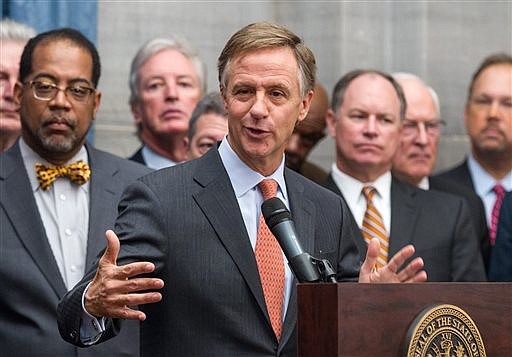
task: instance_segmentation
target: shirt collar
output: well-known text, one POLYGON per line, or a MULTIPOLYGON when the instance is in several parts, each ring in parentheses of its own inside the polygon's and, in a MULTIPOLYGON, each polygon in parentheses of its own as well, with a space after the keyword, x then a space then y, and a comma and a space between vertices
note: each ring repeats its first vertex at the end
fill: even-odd
MULTIPOLYGON (((20 150, 22 157, 30 182, 33 192, 37 191, 39 188, 39 182, 36 175, 35 168, 35 163, 40 163, 44 165, 54 165, 40 156, 27 145, 24 141, 22 137, 20 137, 19 144, 20 150)), ((75 155, 67 162, 65 164, 81 160, 88 164, 89 163, 87 151, 84 145, 83 145, 76 155, 75 155)), ((83 187, 87 192, 88 190, 89 181, 84 184, 79 187, 83 187)))
POLYGON ((246 163, 241 160, 231 147, 226 137, 222 141, 219 147, 219 153, 223 164, 226 169, 237 198, 242 196, 257 185, 265 178, 271 178, 276 180, 285 200, 288 200, 287 192, 284 177, 284 153, 281 163, 274 173, 267 177, 263 176, 249 167, 246 163))
POLYGON ((391 172, 389 171, 380 176, 373 182, 362 182, 353 177, 348 175, 340 170, 335 163, 332 166, 332 173, 333 179, 347 202, 356 202, 360 199, 363 187, 367 185, 371 185, 377 190, 377 194, 382 197, 384 202, 390 202, 391 183, 392 177, 391 172))
MULTIPOLYGON (((472 154, 469 154, 467 161, 471 177, 474 183, 475 189, 478 195, 482 197, 492 192, 493 188, 497 182, 474 158, 472 154)), ((512 170, 498 183, 502 184, 506 191, 512 190, 512 170)))
POLYGON ((142 156, 147 166, 152 169, 158 170, 164 168, 173 166, 177 164, 177 163, 165 157, 160 155, 147 146, 145 144, 142 148, 142 156))

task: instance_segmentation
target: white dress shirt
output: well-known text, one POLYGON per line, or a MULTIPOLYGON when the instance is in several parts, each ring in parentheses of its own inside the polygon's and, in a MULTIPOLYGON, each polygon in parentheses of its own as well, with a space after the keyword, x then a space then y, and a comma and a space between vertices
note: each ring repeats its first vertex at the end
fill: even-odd
POLYGON ((493 187, 500 182, 507 192, 512 190, 512 170, 499 182, 494 179, 474 158, 471 154, 468 157, 468 168, 475 187, 475 191, 482 200, 483 201, 486 213, 487 223, 490 228, 491 222, 492 211, 496 198, 496 194, 493 190, 493 187))
MULTIPOLYGON (((77 185, 65 177, 57 178, 47 192, 40 188, 35 169, 35 164, 53 165, 35 153, 20 137, 20 150, 29 179, 50 246, 64 282, 68 289, 72 288, 84 276, 88 233, 89 213, 89 181, 82 185, 77 185)), ((88 163, 87 150, 83 146, 78 153, 70 160, 66 164, 81 160, 88 163)))
POLYGON ((391 228, 391 185, 392 177, 389 171, 378 178, 373 182, 362 182, 346 174, 339 170, 334 162, 331 172, 333 179, 346 201, 359 227, 362 228, 364 216, 367 206, 366 198, 362 192, 363 187, 369 185, 373 186, 377 191, 373 198, 373 202, 383 219, 385 228, 389 235, 391 228))

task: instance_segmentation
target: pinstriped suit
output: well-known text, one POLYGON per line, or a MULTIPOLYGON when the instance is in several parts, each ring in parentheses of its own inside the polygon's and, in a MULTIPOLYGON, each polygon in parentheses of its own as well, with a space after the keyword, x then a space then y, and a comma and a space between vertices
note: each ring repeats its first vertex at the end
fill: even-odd
MULTIPOLYGON (((142 325, 142 351, 145 356, 296 356, 296 290, 293 286, 280 342, 276 340, 267 313, 254 255, 234 192, 217 150, 214 148, 197 160, 150 174, 128 188, 120 205, 120 213, 115 228, 121 239, 121 249, 118 264, 149 259, 156 264, 156 275, 164 280, 163 302, 141 306, 148 318, 142 325)), ((316 256, 330 259, 338 272, 338 279, 356 279, 362 256, 353 239, 357 229, 345 203, 337 196, 288 169, 284 170, 291 212, 295 221, 298 236, 305 250, 316 256)), ((80 300, 86 284, 94 276, 92 271, 59 305, 59 324, 64 337, 76 344, 81 344, 77 338, 68 338, 79 328, 80 300)), ((110 338, 116 331, 109 328, 101 339, 110 338)))
MULTIPOLYGON (((19 149, 19 145, 15 144, 12 148, 0 156, 0 347, 0 355, 5 356, 138 356, 138 325, 131 323, 119 340, 96 348, 86 350, 77 348, 62 340, 57 329, 56 316, 56 308, 59 301, 67 291, 51 250, 19 149)), ((86 265, 90 268, 98 251, 105 246, 104 231, 112 226, 117 213, 116 205, 123 188, 129 183, 150 170, 142 166, 86 146, 92 171, 90 187, 90 210, 86 265)))

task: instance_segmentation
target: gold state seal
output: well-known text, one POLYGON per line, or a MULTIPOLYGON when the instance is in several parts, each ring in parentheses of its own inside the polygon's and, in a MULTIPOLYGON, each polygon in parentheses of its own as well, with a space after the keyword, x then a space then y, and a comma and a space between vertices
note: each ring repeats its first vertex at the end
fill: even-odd
POLYGON ((468 314, 458 307, 453 305, 443 304, 425 309, 414 321, 409 329, 406 341, 406 357, 486 357, 484 345, 480 334, 475 324, 468 314))

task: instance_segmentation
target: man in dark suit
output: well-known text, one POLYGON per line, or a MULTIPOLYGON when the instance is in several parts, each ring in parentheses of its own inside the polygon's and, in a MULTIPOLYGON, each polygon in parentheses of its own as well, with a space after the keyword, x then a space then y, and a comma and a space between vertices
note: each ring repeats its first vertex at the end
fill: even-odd
POLYGON ((479 197, 472 191, 464 186, 455 184, 451 181, 431 176, 435 167, 441 130, 445 123, 440 118, 440 106, 438 97, 435 91, 424 83, 421 78, 409 73, 396 73, 392 76, 402 87, 406 101, 406 114, 402 126, 398 147, 393 157, 392 172, 394 176, 403 181, 426 190, 431 189, 443 191, 464 197, 468 202, 473 222, 478 236, 485 265, 488 266, 489 250, 489 244, 488 233, 483 204, 479 197))
POLYGON ((403 245, 413 243, 417 254, 423 258, 429 281, 476 281, 485 280, 485 273, 476 235, 471 219, 467 202, 460 197, 437 191, 426 191, 399 181, 391 175, 392 160, 398 145, 402 122, 406 111, 405 99, 400 85, 388 74, 374 70, 356 70, 348 73, 339 80, 333 91, 332 106, 327 115, 327 122, 330 133, 336 140, 336 162, 333 166, 326 186, 344 197, 362 231, 360 239, 378 236, 381 242, 380 260, 382 264, 403 245))
POLYGON ((487 224, 489 228, 489 245, 493 247, 496 237, 497 219, 492 220, 493 212, 498 212, 504 193, 512 190, 512 56, 505 54, 494 54, 484 59, 472 77, 465 106, 464 119, 471 146, 471 151, 466 159, 459 165, 442 173, 438 177, 449 180, 473 190, 482 200, 486 211, 487 224))
POLYGON ((66 343, 60 337, 56 322, 57 303, 71 287, 82 278, 91 265, 97 252, 106 245, 101 236, 107 227, 111 227, 116 217, 116 207, 123 188, 149 170, 143 166, 100 151, 84 143, 86 135, 97 113, 101 95, 96 89, 100 74, 99 56, 93 44, 76 30, 60 29, 38 35, 29 41, 21 57, 20 80, 15 89, 15 101, 20 110, 22 136, 14 146, 0 156, 0 343, 2 356, 139 356, 139 328, 137 323, 130 322, 119 340, 88 350, 80 349, 66 343))
POLYGON ((489 272, 489 281, 503 281, 512 282, 512 192, 510 192, 505 195, 501 208, 495 248, 492 253, 489 272))
MULTIPOLYGON (((258 224, 263 194, 259 187, 268 180, 278 185, 276 195, 288 206, 294 218, 300 243, 311 254, 329 259, 333 264, 339 280, 357 279, 361 256, 353 237, 355 227, 346 206, 340 198, 284 166, 284 149, 295 125, 306 117, 313 92, 316 66, 314 56, 297 35, 278 25, 257 22, 241 29, 230 38, 219 58, 219 78, 221 91, 228 115, 228 136, 220 144, 198 159, 147 176, 128 188, 120 204, 120 213, 115 228, 120 239, 111 231, 107 232, 108 247, 99 261, 98 269, 90 272, 60 303, 58 323, 64 339, 80 346, 106 340, 115 334, 120 318, 145 320, 141 328, 142 354, 149 356, 296 356, 296 290, 292 273, 287 266, 275 239, 267 240, 267 247, 260 246, 266 224, 258 224), (108 325, 79 337, 78 330, 92 327, 91 320, 98 326, 108 325), (279 253, 265 262, 258 258, 262 250, 275 252, 279 253), (275 271, 267 271, 265 263, 274 264, 275 271), (268 285, 265 272, 275 276, 268 285), (129 309, 138 304, 141 311, 129 309)), ((379 243, 373 240, 358 274, 361 282, 384 281, 393 282, 426 280, 420 258, 401 271, 396 270, 413 253, 413 247, 407 246, 384 267, 374 270, 379 243)))
POLYGON ((317 83, 315 86, 314 94, 309 111, 305 119, 295 127, 294 131, 287 145, 285 152, 285 159, 286 166, 315 182, 320 184, 324 182, 327 177, 327 172, 315 164, 307 160, 307 157, 314 148, 325 136, 325 130, 326 126, 325 119, 329 104, 328 95, 325 89, 322 85, 317 83))
POLYGON ((172 38, 156 38, 149 41, 140 48, 132 61, 129 80, 130 88, 130 105, 137 129, 138 135, 143 144, 130 159, 156 169, 168 167, 187 160, 187 150, 186 139, 188 131, 190 117, 197 103, 206 90, 205 66, 193 48, 186 41, 172 38))

